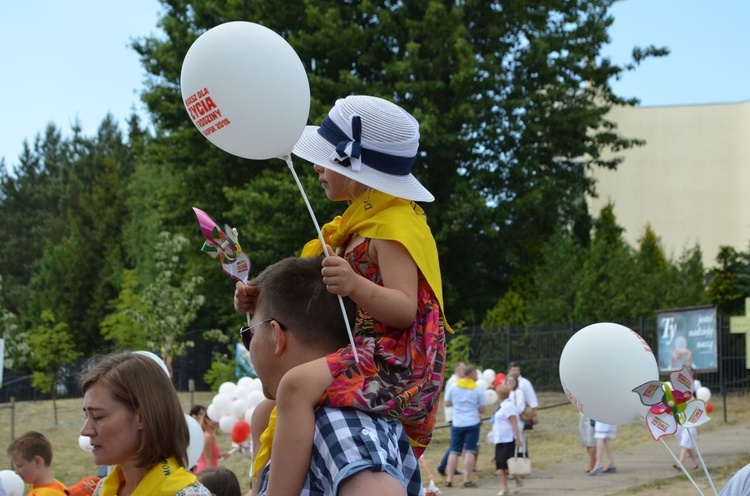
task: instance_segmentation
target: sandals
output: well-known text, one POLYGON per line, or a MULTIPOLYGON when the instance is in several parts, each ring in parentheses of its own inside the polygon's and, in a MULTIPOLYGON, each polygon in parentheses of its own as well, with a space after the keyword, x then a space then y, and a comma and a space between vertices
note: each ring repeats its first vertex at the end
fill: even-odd
POLYGON ((463 487, 468 488, 474 488, 478 487, 476 483, 472 481, 468 481, 463 483, 463 487))
POLYGON ((609 467, 602 472, 606 473, 616 473, 616 467, 614 466, 610 466, 612 467, 609 467))

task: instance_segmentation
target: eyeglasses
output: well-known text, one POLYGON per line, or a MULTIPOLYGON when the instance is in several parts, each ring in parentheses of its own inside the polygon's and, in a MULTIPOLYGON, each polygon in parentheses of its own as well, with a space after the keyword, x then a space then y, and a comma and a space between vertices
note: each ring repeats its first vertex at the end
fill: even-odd
POLYGON ((287 327, 277 319, 273 318, 270 318, 254 324, 250 326, 243 326, 239 331, 244 347, 249 351, 250 342, 254 334, 253 329, 258 326, 268 323, 272 321, 276 321, 282 330, 287 330, 287 327))

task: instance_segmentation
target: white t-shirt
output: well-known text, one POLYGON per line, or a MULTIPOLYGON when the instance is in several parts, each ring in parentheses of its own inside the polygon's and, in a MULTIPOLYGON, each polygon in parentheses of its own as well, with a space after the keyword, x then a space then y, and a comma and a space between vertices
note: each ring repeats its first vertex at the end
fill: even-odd
POLYGON ((511 442, 515 439, 511 422, 510 417, 515 416, 519 426, 519 435, 520 433, 520 426, 519 413, 512 400, 508 398, 501 403, 499 409, 497 409, 493 416, 492 428, 489 439, 494 444, 511 442))
POLYGON ((486 405, 486 398, 483 391, 477 387, 471 389, 455 386, 446 393, 446 401, 450 401, 453 406, 453 426, 458 427, 467 427, 479 424, 481 420, 479 411, 479 407, 486 405))
MULTIPOLYGON (((448 380, 444 389, 444 398, 447 393, 455 384, 458 381, 459 377, 454 373, 448 380)), ((451 422, 453 417, 453 408, 446 405, 445 401, 443 402, 444 408, 445 422, 451 422)))
POLYGON ((523 391, 527 404, 533 408, 538 408, 538 402, 536 394, 532 384, 529 380, 521 376, 517 377, 518 383, 518 387, 523 391))

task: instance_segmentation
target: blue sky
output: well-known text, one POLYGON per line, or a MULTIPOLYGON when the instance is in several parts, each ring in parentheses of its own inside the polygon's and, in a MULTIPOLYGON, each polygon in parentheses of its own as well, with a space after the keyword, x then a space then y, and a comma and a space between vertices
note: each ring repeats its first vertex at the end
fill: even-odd
MULTIPOLYGON (((15 164, 25 138, 29 142, 52 121, 68 136, 72 125, 77 119, 86 135, 93 135, 108 111, 114 116, 124 130, 126 117, 134 110, 145 114, 138 97, 144 76, 137 54, 129 47, 130 40, 157 32, 156 24, 161 7, 158 0, 103 1, 99 0, 22 0, 5 7, 0 18, 0 88, 3 117, 0 121, 0 155, 9 167, 15 164)), ((617 63, 626 63, 634 46, 668 46, 672 52, 669 57, 647 61, 635 72, 627 74, 613 86, 621 96, 635 96, 646 106, 737 102, 750 99, 750 31, 746 28, 750 13, 750 3, 745 0, 726 0, 715 2, 692 0, 623 0, 612 7, 615 23, 611 30, 612 44, 603 52, 617 63)))

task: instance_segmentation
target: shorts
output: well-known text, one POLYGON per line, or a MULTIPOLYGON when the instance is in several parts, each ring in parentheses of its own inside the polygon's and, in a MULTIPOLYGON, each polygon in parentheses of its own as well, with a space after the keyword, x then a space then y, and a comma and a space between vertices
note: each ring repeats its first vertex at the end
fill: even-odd
POLYGON ((450 453, 453 454, 459 455, 463 452, 470 453, 476 453, 479 440, 480 430, 481 423, 471 426, 461 427, 451 426, 451 432, 450 453))
POLYGON ((496 469, 502 469, 507 470, 508 466, 507 463, 508 459, 514 456, 515 452, 515 441, 511 441, 504 443, 499 443, 495 444, 495 459, 496 469))
POLYGON ((616 434, 617 426, 613 425, 596 422, 594 430, 595 430, 594 435, 595 439, 616 439, 616 434))

